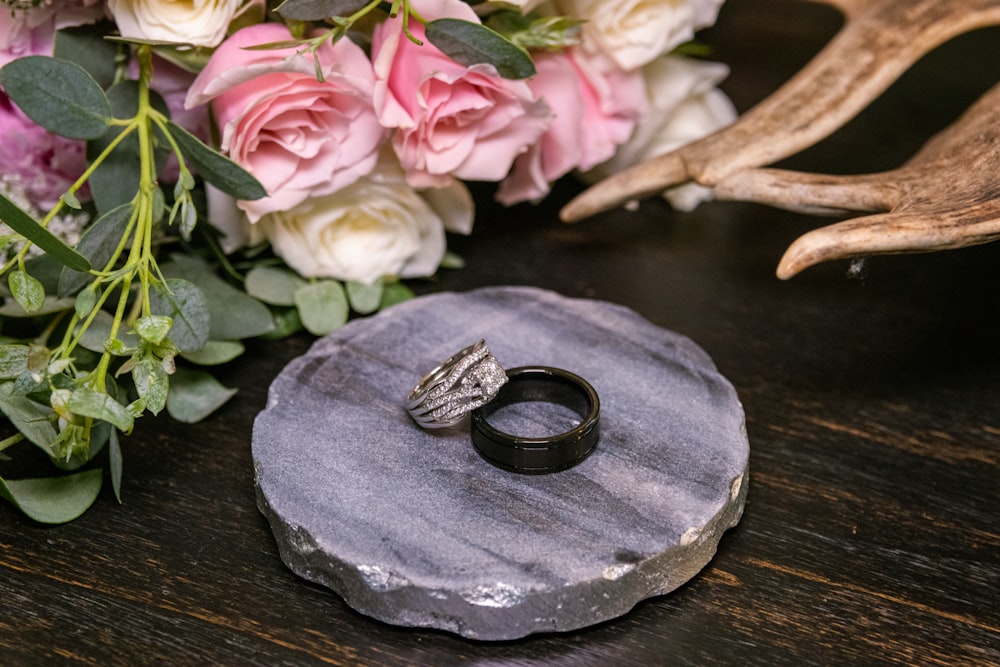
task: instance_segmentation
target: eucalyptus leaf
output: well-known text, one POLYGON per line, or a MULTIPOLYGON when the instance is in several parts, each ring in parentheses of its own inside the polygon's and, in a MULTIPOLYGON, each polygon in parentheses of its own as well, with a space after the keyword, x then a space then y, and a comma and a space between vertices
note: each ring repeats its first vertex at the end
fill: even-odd
POLYGON ((185 423, 195 423, 205 418, 229 400, 238 390, 222 386, 213 376, 205 372, 185 369, 178 369, 177 373, 173 376, 167 400, 167 410, 171 417, 185 423))
POLYGON ((246 348, 240 341, 219 340, 209 340, 201 350, 180 354, 184 359, 200 365, 209 366, 227 363, 243 354, 246 348))
POLYGON ((105 133, 111 118, 111 106, 102 88, 84 68, 73 62, 45 56, 27 56, 11 61, 0 70, 0 83, 7 94, 29 118, 51 132, 72 139, 94 139, 105 133))
POLYGON ((81 388, 72 390, 66 403, 66 407, 73 413, 80 416, 93 418, 108 422, 113 426, 126 433, 131 431, 133 424, 133 418, 126 408, 106 393, 81 388))
MULTIPOLYGON (((105 159, 88 180, 94 202, 100 214, 105 214, 122 205, 132 202, 138 190, 140 174, 140 162, 138 133, 133 131, 105 159)), ((109 89, 107 94, 114 118, 130 119, 135 117, 139 104, 139 82, 129 79, 117 83, 109 89)), ((124 128, 112 125, 107 131, 87 144, 87 160, 93 162, 124 128)), ((161 96, 154 91, 149 91, 151 106, 165 116, 169 116, 169 109, 161 96)), ((162 168, 167 156, 166 150, 157 150, 155 156, 157 169, 162 168)))
POLYGON ((113 85, 118 49, 117 45, 102 38, 107 34, 115 27, 110 21, 102 21, 98 23, 61 29, 55 35, 53 55, 57 58, 74 62, 82 66, 103 89, 113 85))
POLYGON ((44 406, 23 396, 13 395, 14 383, 8 382, 0 384, 0 410, 25 437, 51 457, 54 453, 53 446, 58 435, 52 421, 53 413, 49 406, 44 406))
POLYGON ((382 280, 377 280, 371 285, 354 281, 348 281, 345 285, 347 294, 351 308, 359 314, 369 314, 374 312, 378 309, 381 302, 384 289, 384 284, 382 280))
POLYGON ((203 178, 224 192, 238 199, 245 200, 255 200, 267 196, 267 192, 255 177, 234 162, 209 147, 188 131, 175 123, 170 122, 167 127, 171 135, 178 144, 185 159, 191 163, 203 178))
POLYGON ((318 336, 326 335, 346 323, 349 311, 348 300, 344 289, 340 283, 332 280, 324 280, 308 284, 296 291, 295 300, 303 325, 307 331, 318 336))
MULTIPOLYGON (((161 265, 161 270, 166 277, 183 277, 196 284, 204 295, 208 309, 210 322, 209 335, 213 340, 235 340, 263 335, 273 330, 274 324, 270 311, 262 303, 219 278, 208 264, 194 257, 187 255, 175 255, 170 262, 161 265)), ((192 352, 181 347, 182 352, 192 352)))
POLYGON ((143 399, 147 410, 156 416, 164 408, 167 398, 170 385, 170 380, 159 359, 148 357, 141 360, 132 370, 132 377, 139 397, 143 399))
POLYGON ((65 265, 77 270, 85 271, 90 269, 90 264, 84 257, 66 245, 42 226, 4 195, 0 193, 0 220, 45 252, 51 255, 65 265))
POLYGON ((28 361, 30 350, 29 346, 25 345, 8 344, 6 345, 0 345, 0 379, 15 379, 28 370, 28 361))
POLYGON ((394 282, 386 285, 383 291, 380 310, 409 300, 415 297, 414 292, 402 282, 394 282))
POLYGON ((347 17, 369 4, 370 0, 286 0, 277 7, 277 11, 283 18, 304 21, 320 20, 332 17, 347 17))
POLYGON ((294 305, 295 301, 294 297, 296 290, 305 285, 306 281, 293 272, 282 268, 265 266, 256 266, 247 273, 244 286, 249 295, 269 304, 283 306, 289 306, 294 305))
POLYGON ((98 496, 102 485, 103 475, 99 468, 60 477, 13 480, 0 479, 0 495, 11 502, 30 518, 41 523, 52 524, 62 524, 77 518, 91 506, 98 496))
POLYGON ((78 293, 75 299, 74 309, 78 317, 85 318, 93 310, 97 303, 97 294, 94 285, 89 285, 78 293))
POLYGON ((153 314, 172 317, 173 325, 170 331, 170 338, 180 351, 194 351, 200 349, 209 338, 210 315, 203 292, 194 284, 181 278, 168 278, 165 285, 161 284, 156 285, 150 294, 150 308, 153 314))
POLYGON ((121 484, 123 469, 123 463, 119 439, 117 430, 111 428, 109 439, 109 469, 111 477, 112 487, 117 501, 121 504, 121 484))
POLYGON ((28 312, 14 299, 7 299, 0 308, 0 316, 16 318, 32 317, 54 313, 74 308, 75 299, 69 298, 59 298, 54 296, 48 295, 44 299, 40 307, 36 311, 28 312))
POLYGON ((170 317, 159 315, 149 315, 137 319, 135 323, 134 328, 139 337, 146 341, 155 345, 159 345, 167 336, 172 326, 172 321, 170 317))
POLYGON ((502 77, 510 79, 522 79, 534 75, 536 71, 530 56, 526 50, 514 44, 495 31, 483 25, 463 20, 450 18, 443 18, 429 22, 426 27, 426 36, 429 41, 451 58, 461 65, 470 66, 483 63, 492 64, 502 77))
POLYGON ((41 282, 21 270, 13 270, 8 275, 8 286, 13 297, 26 313, 34 313, 42 308, 46 294, 41 282))
POLYGON ((273 329, 267 334, 263 336, 265 339, 274 340, 281 339, 303 330, 303 324, 297 308, 280 309, 273 313, 273 329))

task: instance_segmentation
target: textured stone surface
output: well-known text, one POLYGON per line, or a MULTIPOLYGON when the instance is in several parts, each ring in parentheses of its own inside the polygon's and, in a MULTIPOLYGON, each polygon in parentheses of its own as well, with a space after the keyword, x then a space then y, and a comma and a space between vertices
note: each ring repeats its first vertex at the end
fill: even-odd
MULTIPOLYGON (((704 352, 686 338, 653 325, 629 309, 609 303, 572 299, 534 288, 504 287, 422 297, 350 324, 323 339, 286 367, 271 387, 268 404, 254 424, 253 449, 259 506, 271 523, 283 560, 299 576, 329 586, 360 612, 397 625, 433 627, 484 640, 512 639, 536 632, 571 630, 620 616, 641 600, 676 589, 709 562, 724 531, 738 522, 744 506, 749 451, 742 407, 733 389, 704 352), (602 434, 596 451, 576 468, 550 475, 526 476, 503 472, 481 459, 471 445, 467 422, 441 431, 422 431, 401 406, 407 393, 434 365, 482 337, 505 368, 536 363, 566 368, 590 380, 602 399, 602 434)), ((547 404, 528 404, 522 418, 546 420, 547 404)))

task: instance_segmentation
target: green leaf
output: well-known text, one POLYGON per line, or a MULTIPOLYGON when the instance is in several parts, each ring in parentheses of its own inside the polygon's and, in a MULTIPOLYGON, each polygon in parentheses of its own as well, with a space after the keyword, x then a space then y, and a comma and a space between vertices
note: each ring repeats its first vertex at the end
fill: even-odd
POLYGON ((83 319, 93 310, 97 303, 97 294, 94 285, 89 285, 78 293, 75 299, 74 308, 77 316, 83 319))
POLYGON ((122 431, 127 433, 131 431, 133 424, 133 418, 126 408, 106 393, 81 388, 71 391, 65 406, 74 414, 85 417, 89 417, 107 422, 122 431))
MULTIPOLYGON (((170 262, 161 266, 162 273, 168 277, 183 277, 197 285, 204 295, 210 318, 209 338, 216 340, 235 340, 263 335, 273 330, 274 324, 271 314, 266 306, 218 277, 209 265, 199 259, 186 255, 175 255, 170 262)), ((183 352, 191 352, 182 348, 183 352)))
POLYGON ((414 292, 402 282, 395 282, 386 285, 382 297, 380 309, 384 309, 402 302, 407 301, 415 297, 414 292))
POLYGON ((100 468, 60 477, 35 479, 7 480, 0 478, 0 495, 11 502, 30 518, 41 523, 52 524, 65 523, 77 518, 91 506, 98 496, 102 485, 103 476, 100 468))
POLYGON ((171 381, 170 391, 167 400, 167 411, 174 419, 186 423, 194 423, 203 419, 227 402, 238 391, 223 386, 211 375, 202 371, 179 369, 171 381))
POLYGON ((14 383, 8 382, 0 385, 0 410, 26 438, 45 452, 48 456, 53 456, 53 446, 58 435, 51 419, 53 413, 50 407, 39 404, 23 396, 13 395, 14 383))
POLYGON ((165 284, 158 284, 150 294, 150 308, 153 314, 169 316, 174 323, 170 331, 170 338, 180 351, 194 351, 203 347, 209 337, 210 317, 204 294, 195 284, 180 278, 168 278, 165 284))
POLYGON ((370 285, 354 281, 348 281, 345 286, 350 305, 359 314, 369 314, 374 312, 378 309, 381 302, 384 289, 384 284, 382 280, 378 280, 370 285))
POLYGON ((0 220, 45 252, 51 255, 67 266, 80 271, 90 270, 90 264, 85 258, 69 247, 43 227, 4 195, 0 194, 0 220))
POLYGON ((148 357, 141 360, 132 370, 132 377, 139 397, 145 401, 146 407, 152 414, 157 415, 164 408, 170 386, 170 380, 160 360, 153 357, 148 357))
POLYGON ((121 483, 123 468, 123 464, 121 450, 117 430, 111 428, 109 439, 109 468, 111 476, 112 487, 117 501, 121 504, 121 483))
POLYGON ((20 270, 13 270, 8 276, 8 285, 12 295, 19 305, 28 313, 33 313, 42 307, 45 297, 45 292, 41 282, 20 270))
POLYGON ((244 353, 246 347, 238 341, 216 340, 209 340, 202 349, 194 352, 180 354, 183 358, 194 363, 207 366, 224 364, 238 357, 244 353))
POLYGON ((54 43, 54 56, 63 60, 71 61, 83 67, 103 89, 112 85, 115 73, 118 47, 102 37, 115 27, 110 21, 102 21, 95 24, 66 28, 56 32, 54 43))
MULTIPOLYGON (((133 213, 132 203, 125 203, 107 212, 86 228, 76 247, 76 251, 88 260, 91 265, 103 270, 121 242, 133 213)), ((67 296, 75 292, 93 278, 89 274, 66 267, 60 275, 57 291, 59 296, 67 296)))
POLYGON ((295 304, 294 296, 296 291, 307 283, 295 273, 281 268, 265 266, 256 266, 247 273, 245 281, 245 289, 249 295, 269 304, 283 306, 290 306, 295 304))
POLYGON ((135 323, 134 328, 139 337, 146 341, 155 345, 159 345, 166 337, 170 330, 172 325, 172 321, 170 317, 159 315, 150 315, 138 319, 135 323))
POLYGON ((287 19, 306 21, 320 20, 332 17, 347 17, 369 4, 370 0, 286 0, 278 6, 276 11, 283 17, 287 19))
POLYGON ((310 333, 319 336, 325 335, 346 323, 349 311, 348 300, 344 289, 340 283, 332 280, 325 280, 308 284, 296 291, 295 300, 303 325, 310 333))
MULTIPOLYGON (((134 131, 125 138, 94 172, 89 180, 93 200, 100 214, 108 213, 119 206, 132 202, 138 190, 140 169, 138 133, 134 131)), ((131 119, 137 114, 139 102, 139 86, 137 81, 128 79, 117 83, 108 90, 108 97, 114 118, 131 119)), ((105 133, 87 143, 87 159, 92 163, 124 128, 112 125, 105 133)), ((169 110, 162 97, 150 90, 150 104, 162 114, 169 116, 169 110)), ((162 168, 168 154, 161 148, 155 155, 157 169, 162 168)))
POLYGON ((62 299, 52 296, 46 296, 40 308, 32 312, 25 311, 21 305, 15 300, 9 299, 0 307, 0 316, 4 316, 14 318, 19 318, 39 316, 71 309, 74 307, 74 298, 62 299))
POLYGON ((13 379, 18 377, 23 373, 28 370, 28 361, 30 350, 29 346, 23 345, 7 344, 9 345, 0 345, 0 379, 13 379))
POLYGON ((271 340, 278 340, 299 332, 303 329, 302 321, 297 308, 293 308, 282 309, 273 313, 273 329, 262 337, 266 339, 271 340))
POLYGON ((94 139, 105 133, 111 118, 111 109, 108 99, 98 83, 81 66, 71 62, 45 56, 26 56, 10 62, 0 70, 0 83, 10 97, 29 118, 51 132, 72 139, 94 139))
POLYGON ((494 65, 502 77, 512 79, 522 79, 533 75, 537 72, 527 51, 509 41, 495 31, 483 25, 459 19, 444 18, 429 22, 426 27, 426 38, 444 53, 461 65, 470 66, 476 64, 485 63, 494 65))
POLYGON ((242 200, 255 200, 267 196, 267 192, 255 177, 231 160, 210 148, 185 129, 173 122, 169 122, 168 127, 170 133, 179 146, 185 159, 194 165, 199 174, 206 180, 224 192, 242 200))

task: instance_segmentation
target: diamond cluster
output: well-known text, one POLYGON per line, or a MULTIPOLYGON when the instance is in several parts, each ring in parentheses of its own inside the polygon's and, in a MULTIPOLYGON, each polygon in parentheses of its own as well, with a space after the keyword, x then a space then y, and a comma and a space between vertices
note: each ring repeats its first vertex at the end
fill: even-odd
POLYGON ((410 411, 416 420, 424 426, 446 426, 456 423, 467 413, 489 402, 507 381, 507 376, 503 368, 483 343, 472 347, 469 353, 455 360, 452 367, 440 369, 446 372, 443 378, 432 386, 410 411))

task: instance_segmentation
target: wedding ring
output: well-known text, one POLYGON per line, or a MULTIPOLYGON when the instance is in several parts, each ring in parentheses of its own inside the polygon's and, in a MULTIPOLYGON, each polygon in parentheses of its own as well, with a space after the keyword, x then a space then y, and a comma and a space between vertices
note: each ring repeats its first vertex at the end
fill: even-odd
POLYGON ((508 380, 503 368, 489 350, 484 340, 480 341, 461 350, 428 373, 407 396, 406 403, 407 410, 417 424, 426 429, 442 428, 456 424, 469 412, 484 405, 494 398, 499 390, 508 380))
POLYGON ((594 388, 580 376, 561 369, 542 366, 530 366, 507 370, 509 381, 499 392, 495 399, 473 411, 471 433, 472 441, 477 451, 490 463, 505 470, 525 474, 538 474, 556 472, 570 468, 583 460, 595 449, 599 436, 600 400, 594 388), (546 437, 522 437, 502 431, 489 422, 489 418, 506 406, 527 402, 553 403, 568 408, 580 417, 579 423, 568 431, 546 437))

